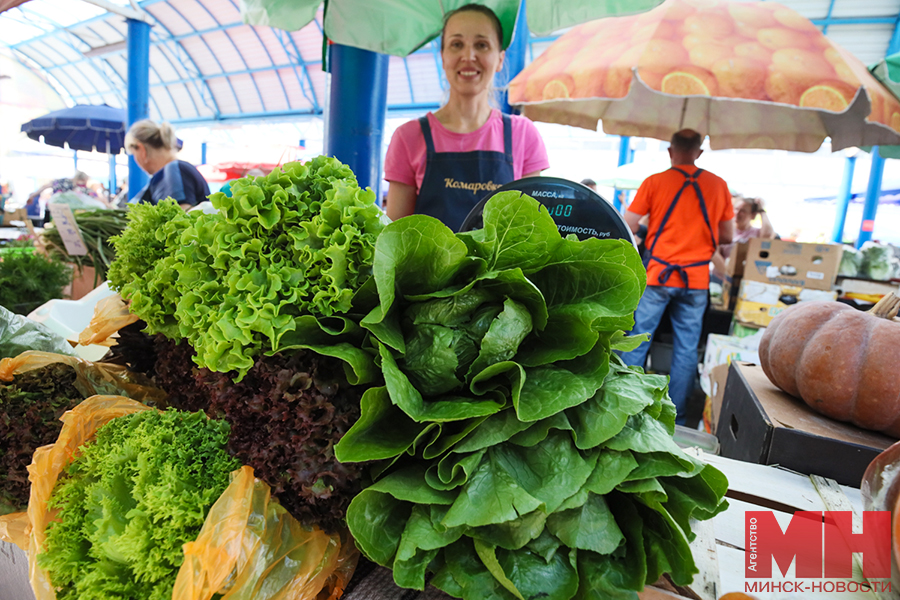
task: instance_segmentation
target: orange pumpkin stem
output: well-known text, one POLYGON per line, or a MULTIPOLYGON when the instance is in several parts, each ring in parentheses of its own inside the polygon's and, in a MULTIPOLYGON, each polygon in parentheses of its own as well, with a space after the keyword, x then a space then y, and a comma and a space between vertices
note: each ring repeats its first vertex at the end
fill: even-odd
POLYGON ((880 299, 868 312, 874 316, 891 320, 895 318, 900 310, 900 297, 896 296, 893 292, 890 292, 880 299))

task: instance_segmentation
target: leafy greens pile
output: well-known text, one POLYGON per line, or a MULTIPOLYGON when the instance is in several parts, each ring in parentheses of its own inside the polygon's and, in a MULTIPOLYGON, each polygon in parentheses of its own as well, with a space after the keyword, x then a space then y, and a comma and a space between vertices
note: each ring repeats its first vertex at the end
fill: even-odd
POLYGON ((54 226, 45 228, 42 237, 50 256, 76 265, 80 272, 86 266, 95 267, 95 286, 106 279, 109 266, 115 258, 115 253, 109 241, 111 237, 121 234, 127 224, 126 211, 103 209, 80 211, 74 215, 76 225, 80 231, 88 253, 82 256, 72 256, 67 253, 59 230, 54 226))
POLYGON ((242 463, 253 467, 256 476, 267 483, 282 506, 304 525, 317 525, 327 531, 336 531, 342 527, 348 504, 363 486, 363 473, 369 465, 362 463, 339 463, 334 455, 334 446, 360 416, 360 401, 364 388, 349 384, 341 360, 303 350, 289 354, 261 357, 240 383, 234 384, 228 376, 203 369, 197 379, 204 384, 210 399, 208 414, 224 419, 231 424, 229 447, 242 463))
POLYGON ((148 323, 148 332, 160 332, 173 339, 186 338, 197 352, 195 363, 220 373, 236 371, 239 382, 259 356, 306 344, 334 344, 362 333, 355 321, 345 315, 352 310, 354 297, 370 277, 375 240, 384 225, 372 191, 360 189, 350 168, 333 158, 320 156, 304 164, 291 162, 263 177, 250 177, 233 181, 231 199, 220 192, 209 196, 217 214, 162 215, 163 209, 146 208, 128 227, 119 242, 130 249, 141 238, 148 242, 146 251, 125 256, 120 272, 111 271, 111 285, 132 301, 131 310, 148 323))
MULTIPOLYGON (((244 464, 254 468, 255 476, 266 482, 281 505, 304 525, 317 525, 329 532, 341 529, 349 502, 363 486, 366 463, 339 463, 334 455, 334 446, 359 417, 361 397, 366 387, 350 383, 344 365, 358 362, 346 355, 347 362, 305 350, 259 358, 240 384, 232 382, 228 374, 216 373, 193 364, 194 352, 186 342, 177 343, 158 334, 153 339, 155 346, 154 383, 167 392, 169 405, 181 410, 204 410, 210 417, 223 419, 230 424, 229 449, 244 464)), ((359 377, 352 369, 349 378, 358 383, 359 377)))
POLYGON ((665 571, 679 584, 688 584, 695 569, 689 548, 689 518, 707 519, 723 509, 727 482, 720 472, 684 454, 672 441, 675 411, 667 397, 666 379, 626 367, 612 351, 632 349, 640 340, 624 337, 646 281, 638 253, 626 241, 561 238, 547 210, 531 198, 512 192, 497 194, 484 207, 484 230, 455 234, 429 216, 412 216, 388 225, 377 241, 373 269, 380 302, 360 323, 367 329, 386 383, 363 395, 361 418, 335 448, 341 461, 383 459, 375 473, 381 477, 352 501, 346 520, 360 548, 372 560, 392 568, 398 585, 423 590, 428 570, 435 575, 430 583, 457 597, 511 599, 629 598, 665 571))
POLYGON ((63 297, 64 288, 72 282, 72 268, 60 260, 45 257, 36 253, 27 252, 21 253, 4 254, 0 263, 0 306, 18 314, 26 315, 50 300, 63 297))
POLYGON ((209 198, 219 213, 211 214, 185 213, 171 198, 155 205, 139 204, 130 209, 126 231, 112 239, 118 256, 109 271, 110 285, 130 302, 130 310, 146 322, 147 333, 160 333, 173 340, 187 339, 196 351, 195 363, 219 372, 236 371, 238 382, 259 356, 319 344, 339 346, 349 339, 358 346, 364 333, 357 323, 361 315, 349 315, 358 294, 370 301, 375 285, 364 286, 370 280, 375 238, 383 228, 383 215, 374 203, 374 192, 360 189, 350 168, 333 158, 319 156, 305 164, 290 163, 264 177, 249 177, 232 182, 233 198, 217 192, 209 198))
POLYGON ((225 451, 229 428, 226 423, 207 419, 202 413, 146 411, 117 418, 99 429, 95 441, 82 447, 81 454, 69 465, 66 475, 57 483, 48 506, 59 509, 58 520, 49 524, 45 544, 38 558, 40 565, 48 571, 59 600, 133 598, 160 600, 171 598, 173 585, 184 558, 182 545, 197 538, 209 509, 227 487, 230 473, 241 465, 225 451))
POLYGON ((76 373, 70 366, 59 363, 55 363, 14 376, 13 382, 0 382, 0 443, 0 515, 23 510, 27 507, 30 491, 27 467, 31 462, 33 454, 38 447, 55 442, 62 428, 60 418, 64 412, 79 404, 86 397, 75 387, 76 373))
POLYGON ((191 224, 193 216, 188 214, 172 199, 167 199, 155 205, 141 203, 133 205, 128 212, 128 224, 121 235, 110 238, 110 242, 114 245, 116 258, 109 268, 108 277, 111 288, 119 292, 123 298, 131 301, 130 310, 146 322, 148 332, 161 333, 171 338, 179 338, 178 324, 174 316, 180 294, 175 285, 178 277, 178 265, 173 253, 180 244, 181 233, 191 224))

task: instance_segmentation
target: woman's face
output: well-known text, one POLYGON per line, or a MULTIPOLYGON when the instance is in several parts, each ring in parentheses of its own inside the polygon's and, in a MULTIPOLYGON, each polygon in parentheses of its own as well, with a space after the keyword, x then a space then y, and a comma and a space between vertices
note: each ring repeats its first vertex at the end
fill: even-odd
POLYGON ((129 147, 130 152, 133 157, 140 168, 151 175, 154 173, 148 173, 147 152, 146 146, 142 143, 135 140, 129 147))
POLYGON ((494 74, 500 70, 505 53, 501 49, 501 43, 492 22, 487 16, 477 12, 465 11, 451 16, 446 25, 443 39, 442 58, 444 71, 452 91, 466 95, 476 95, 490 90, 494 74))
POLYGON ((734 204, 735 218, 735 224, 738 229, 743 230, 747 229, 754 217, 752 204, 744 200, 739 200, 734 204))

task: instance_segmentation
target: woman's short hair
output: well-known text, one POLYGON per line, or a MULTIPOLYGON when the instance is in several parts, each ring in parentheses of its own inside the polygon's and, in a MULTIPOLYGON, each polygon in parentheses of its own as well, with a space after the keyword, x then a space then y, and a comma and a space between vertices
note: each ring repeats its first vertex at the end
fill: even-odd
POLYGON ((449 12, 444 15, 440 46, 443 51, 444 45, 444 37, 449 19, 457 14, 464 12, 475 12, 484 15, 491 21, 499 40, 500 48, 502 51, 504 41, 502 24, 494 11, 490 8, 481 4, 469 3, 449 12))
POLYGON ((80 183, 85 184, 89 181, 89 176, 85 173, 79 170, 77 170, 73 176, 73 180, 76 184, 80 183))
POLYGON ((178 142, 174 130, 170 124, 166 122, 158 124, 153 121, 148 119, 144 119, 133 123, 126 134, 125 139, 125 147, 128 154, 134 149, 135 142, 141 142, 144 146, 156 149, 173 150, 178 150, 178 142))

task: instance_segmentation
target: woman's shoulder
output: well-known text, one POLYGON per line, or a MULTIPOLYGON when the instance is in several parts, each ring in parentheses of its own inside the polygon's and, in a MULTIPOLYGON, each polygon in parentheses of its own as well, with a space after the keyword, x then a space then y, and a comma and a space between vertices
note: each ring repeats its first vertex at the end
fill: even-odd
POLYGON ((514 129, 519 128, 528 130, 532 130, 536 131, 537 129, 534 122, 530 119, 522 115, 513 114, 509 115, 514 129))
MULTIPOLYGON (((400 125, 395 131, 394 136, 399 136, 404 139, 408 139, 411 137, 422 137, 422 131, 420 123, 420 118, 414 118, 400 125)), ((430 112, 423 116, 427 118, 431 114, 430 112)))

